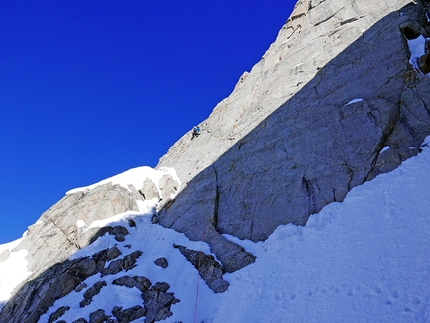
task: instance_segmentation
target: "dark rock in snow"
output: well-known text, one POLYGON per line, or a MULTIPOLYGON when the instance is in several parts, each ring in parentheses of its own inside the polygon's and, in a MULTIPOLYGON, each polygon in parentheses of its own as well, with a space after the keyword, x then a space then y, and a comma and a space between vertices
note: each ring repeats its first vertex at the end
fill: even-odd
POLYGON ((64 315, 66 311, 70 310, 70 307, 68 306, 63 306, 59 308, 56 311, 51 314, 49 318, 48 323, 52 323, 56 321, 62 316, 64 315))
POLYGON ((187 259, 190 262, 195 266, 199 273, 202 278, 211 289, 216 293, 221 293, 226 291, 229 287, 229 283, 222 278, 223 273, 224 275, 223 266, 211 255, 207 255, 200 251, 191 250, 183 246, 174 245, 174 247, 178 249, 187 259))
POLYGON ((170 287, 167 283, 163 282, 158 282, 148 290, 142 293, 142 297, 144 301, 144 307, 147 312, 146 317, 144 323, 150 323, 162 320, 174 314, 170 310, 171 305, 180 301, 174 297, 174 293, 167 292, 170 287))
POLYGON ((133 219, 129 219, 128 222, 129 226, 132 227, 136 227, 136 223, 133 219))
POLYGON ((102 309, 98 309, 98 310, 90 314, 90 318, 89 323, 102 323, 106 322, 109 318, 109 317, 111 317, 106 315, 104 310, 102 309))
POLYGON ((142 255, 142 251, 138 251, 140 250, 136 251, 135 251, 128 255, 124 257, 124 270, 127 271, 135 267, 137 259, 142 255))
POLYGON ((145 308, 139 305, 137 305, 130 308, 124 310, 120 307, 115 307, 112 311, 112 313, 117 320, 118 323, 128 323, 136 320, 146 315, 146 311, 145 308))
POLYGON ((80 318, 76 320, 71 323, 88 323, 88 321, 83 318, 80 318))
POLYGON ((88 286, 84 283, 82 283, 78 285, 75 289, 76 292, 80 292, 81 291, 88 286))
POLYGON ((123 270, 124 266, 124 259, 116 259, 118 260, 111 261, 107 267, 102 270, 101 278, 107 275, 113 275, 118 273, 123 270))
POLYGON ((122 242, 125 240, 125 236, 129 234, 128 230, 125 227, 121 226, 117 226, 113 227, 109 226, 108 226, 101 228, 94 237, 90 240, 90 244, 92 243, 100 237, 105 235, 107 233, 111 235, 115 236, 115 238, 118 242, 122 242))
POLYGON ((135 287, 139 289, 142 292, 146 291, 151 287, 151 283, 149 279, 145 277, 141 276, 135 276, 131 277, 126 275, 115 279, 112 283, 115 285, 123 286, 131 288, 135 287))
POLYGON ((90 304, 91 303, 94 296, 100 293, 101 289, 105 286, 107 286, 107 283, 104 281, 101 281, 97 282, 91 287, 85 291, 83 295, 84 299, 80 304, 81 307, 84 307, 90 304))
POLYGON ((137 259, 142 255, 142 251, 135 251, 121 259, 118 259, 110 262, 107 268, 105 268, 101 271, 102 275, 100 276, 113 275, 118 273, 121 271, 127 271, 135 267, 137 259))
POLYGON ((163 268, 167 268, 168 267, 168 263, 166 259, 167 258, 161 257, 163 258, 159 258, 154 261, 154 263, 158 266, 163 268))

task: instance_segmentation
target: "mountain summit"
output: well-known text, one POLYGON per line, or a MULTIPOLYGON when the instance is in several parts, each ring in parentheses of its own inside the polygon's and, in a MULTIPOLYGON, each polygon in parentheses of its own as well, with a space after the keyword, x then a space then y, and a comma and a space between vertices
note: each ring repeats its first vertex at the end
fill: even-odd
POLYGON ((425 321, 429 319, 427 265, 430 226, 426 217, 430 208, 427 190, 430 171, 426 137, 430 135, 430 1, 399 1, 372 3, 367 1, 299 0, 293 12, 260 62, 242 75, 230 96, 219 103, 208 118, 199 125, 199 135, 187 133, 162 156, 156 168, 139 167, 87 187, 72 190, 42 215, 20 240, 0 246, 0 273, 15 272, 15 276, 0 275, 1 322, 91 322, 211 322, 348 321, 425 321))

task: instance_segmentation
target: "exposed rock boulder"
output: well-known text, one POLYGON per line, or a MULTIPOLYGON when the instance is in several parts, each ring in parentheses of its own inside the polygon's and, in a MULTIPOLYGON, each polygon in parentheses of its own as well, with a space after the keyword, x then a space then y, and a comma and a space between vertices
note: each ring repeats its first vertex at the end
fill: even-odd
POLYGON ((103 309, 99 309, 94 312, 90 314, 90 318, 89 323, 104 323, 111 317, 106 315, 104 310, 103 309))
POLYGON ((207 255, 200 251, 191 250, 183 246, 175 245, 174 247, 178 249, 187 259, 188 261, 192 263, 208 286, 216 293, 221 293, 226 291, 230 284, 221 277, 224 273, 223 266, 211 255, 207 255))
POLYGON ((50 315, 48 322, 48 323, 52 323, 58 320, 66 311, 70 310, 70 307, 68 306, 63 306, 59 308, 54 312, 54 313, 50 315))
POLYGON ((141 276, 135 276, 131 277, 126 275, 116 279, 112 282, 114 285, 123 286, 130 288, 136 287, 138 289, 142 292, 146 291, 151 287, 151 283, 149 279, 145 277, 141 276))
POLYGON ((150 178, 146 178, 143 184, 142 183, 142 187, 139 191, 139 193, 143 196, 144 200, 150 200, 154 198, 160 199, 160 195, 157 187, 154 183, 150 178))
POLYGON ((115 236, 115 238, 118 242, 122 242, 125 240, 125 236, 129 234, 128 230, 125 227, 121 226, 116 226, 114 227, 108 226, 104 227, 103 227, 96 232, 90 240, 90 244, 99 238, 107 233, 111 235, 115 236))
POLYGON ((112 313, 117 320, 118 323, 128 323, 133 321, 146 315, 146 309, 139 305, 137 305, 127 309, 122 309, 121 307, 117 307, 112 310, 112 313))
POLYGON ((144 307, 147 312, 146 317, 144 321, 146 323, 151 323, 157 321, 163 320, 168 317, 172 316, 173 314, 170 310, 171 305, 180 301, 175 298, 173 293, 167 292, 170 287, 167 283, 163 282, 158 282, 149 289, 142 294, 142 297, 144 301, 144 307))
POLYGON ((110 262, 108 266, 102 270, 101 271, 101 277, 108 275, 113 275, 118 273, 121 271, 127 271, 135 267, 137 259, 142 255, 142 251, 135 251, 130 254, 126 256, 123 258, 115 260, 110 262))
POLYGON ((162 257, 163 258, 159 258, 154 261, 155 264, 160 267, 164 268, 164 269, 168 267, 168 263, 166 258, 162 257))
POLYGON ((91 304, 92 300, 95 295, 99 294, 102 288, 108 284, 104 281, 101 281, 97 282, 91 287, 86 290, 83 295, 85 299, 80 302, 80 307, 84 307, 90 304, 91 304))

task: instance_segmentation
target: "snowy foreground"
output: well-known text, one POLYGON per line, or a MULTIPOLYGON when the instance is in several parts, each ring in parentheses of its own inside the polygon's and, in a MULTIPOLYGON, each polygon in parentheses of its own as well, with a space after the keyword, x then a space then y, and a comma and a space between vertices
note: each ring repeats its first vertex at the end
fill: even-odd
MULTIPOLYGON (((208 253, 210 249, 206 243, 189 241, 184 235, 151 223, 152 212, 147 215, 128 213, 116 216, 115 221, 122 222, 131 217, 137 222, 137 228, 129 228, 130 234, 123 243, 119 243, 111 236, 105 235, 90 246, 79 251, 72 258, 89 255, 116 244, 125 255, 137 249, 143 251, 137 267, 126 273, 131 276, 142 275, 154 282, 165 281, 170 285, 170 290, 181 301, 170 308, 174 315, 162 322, 369 322, 430 322, 430 191, 430 149, 426 147, 421 154, 406 161, 397 169, 353 189, 343 203, 334 203, 324 208, 320 213, 311 216, 306 227, 290 225, 280 226, 266 241, 257 243, 226 236, 258 257, 256 262, 235 273, 223 275, 231 285, 225 293, 215 294, 200 280, 196 270, 172 245, 176 243, 208 253), (153 260, 164 256, 170 265, 165 269, 156 266, 153 260)), ((90 313, 100 308, 110 309, 117 304, 126 308, 143 303, 139 290, 109 284, 117 275, 103 277, 109 282, 89 306, 80 309, 79 303, 82 299, 82 293, 73 292, 57 302, 39 322, 48 322, 49 315, 60 306, 67 305, 72 308, 60 319, 70 322, 80 317, 88 318, 90 313)), ((93 276, 86 280, 88 287, 100 280, 100 276, 93 276)), ((4 267, 0 262, 0 272, 3 276, 7 269, 18 270, 4 267)), ((0 289, 5 281, 0 280, 0 289)))

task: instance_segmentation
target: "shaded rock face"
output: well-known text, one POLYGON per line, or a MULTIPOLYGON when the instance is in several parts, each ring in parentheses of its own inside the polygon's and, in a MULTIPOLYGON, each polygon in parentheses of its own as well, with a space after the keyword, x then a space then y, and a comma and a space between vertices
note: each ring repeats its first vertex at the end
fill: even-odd
POLYGON ((189 133, 172 147, 160 160, 159 166, 172 166, 187 185, 172 204, 159 213, 159 224, 183 232, 193 239, 207 241, 227 272, 235 271, 253 262, 249 255, 221 235, 225 233, 254 241, 265 240, 278 225, 290 223, 304 226, 309 216, 319 211, 329 203, 343 200, 350 189, 397 167, 404 160, 417 154, 424 139, 430 132, 430 78, 420 70, 414 70, 408 61, 410 57, 407 40, 420 34, 427 38, 430 34, 423 3, 415 4, 400 0, 375 4, 364 0, 350 2, 327 0, 323 1, 299 1, 293 14, 280 32, 276 41, 249 74, 244 74, 232 94, 218 105, 210 117, 201 124, 201 136, 191 142, 189 133))

